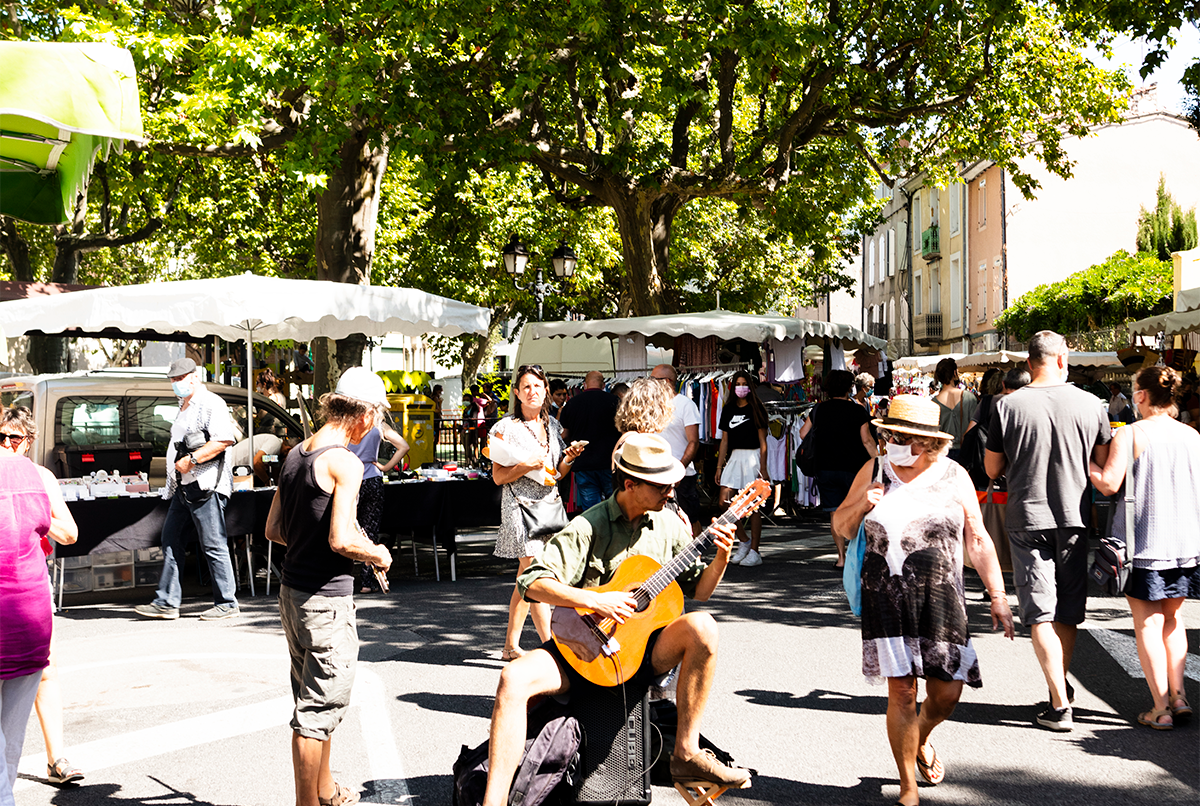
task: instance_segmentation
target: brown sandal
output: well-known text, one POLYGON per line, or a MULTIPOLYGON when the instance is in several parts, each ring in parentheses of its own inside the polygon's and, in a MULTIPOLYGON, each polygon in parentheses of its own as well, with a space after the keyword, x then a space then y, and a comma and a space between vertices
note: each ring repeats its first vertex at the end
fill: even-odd
POLYGON ((1173 730, 1174 726, 1173 722, 1164 723, 1158 722, 1163 716, 1172 717, 1172 712, 1170 708, 1166 708, 1159 710, 1152 710, 1139 714, 1138 719, 1139 723, 1155 730, 1164 731, 1173 730))
POLYGON ((360 793, 335 782, 335 792, 329 799, 318 797, 320 806, 351 806, 359 801, 360 797, 360 793))
POLYGON ((1190 718, 1193 714, 1193 710, 1183 692, 1182 691, 1171 694, 1168 700, 1168 704, 1173 717, 1177 719, 1184 718, 1190 718))
POLYGON ((524 655, 525 651, 519 648, 514 648, 510 649, 506 648, 502 650, 501 656, 501 660, 507 662, 518 659, 524 655))

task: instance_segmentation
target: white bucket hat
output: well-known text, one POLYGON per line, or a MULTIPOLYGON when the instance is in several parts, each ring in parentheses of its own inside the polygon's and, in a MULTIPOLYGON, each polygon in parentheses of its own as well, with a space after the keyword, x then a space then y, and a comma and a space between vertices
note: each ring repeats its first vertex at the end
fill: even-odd
POLYGON ((351 367, 342 374, 338 382, 335 392, 342 395, 373 405, 382 406, 386 408, 388 404, 386 390, 382 378, 364 367, 351 367))

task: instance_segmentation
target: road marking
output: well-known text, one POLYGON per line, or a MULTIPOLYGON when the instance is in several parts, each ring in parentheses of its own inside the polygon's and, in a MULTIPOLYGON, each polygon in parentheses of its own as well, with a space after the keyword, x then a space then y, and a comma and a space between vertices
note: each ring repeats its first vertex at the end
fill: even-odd
MULTIPOLYGON (((1102 628, 1088 628, 1088 631, 1095 639, 1121 666, 1132 678, 1145 679, 1141 667, 1135 638, 1118 632, 1102 628)), ((1200 682, 1200 655, 1189 653, 1185 661, 1185 677, 1200 682)))
POLYGON ((386 687, 382 679, 364 664, 359 664, 352 694, 351 706, 360 705, 360 723, 375 791, 373 795, 363 800, 378 803, 406 803, 411 798, 399 752, 396 746, 389 713, 386 687))
MULTIPOLYGON (((70 756, 76 765, 90 773, 193 747, 289 724, 295 704, 290 694, 253 704, 186 719, 90 742, 70 746, 70 756)), ((350 707, 359 707, 361 731, 367 754, 370 777, 375 783, 375 793, 366 801, 381 803, 403 803, 411 798, 391 726, 386 687, 379 675, 370 668, 370 664, 359 662, 350 707)), ((96 662, 60 668, 60 672, 126 664, 145 666, 148 662, 213 660, 233 657, 278 660, 280 656, 245 653, 205 653, 201 654, 174 654, 96 662)), ((14 785, 14 792, 41 784, 45 774, 45 753, 40 751, 20 759, 18 772, 37 779, 19 778, 14 785)))

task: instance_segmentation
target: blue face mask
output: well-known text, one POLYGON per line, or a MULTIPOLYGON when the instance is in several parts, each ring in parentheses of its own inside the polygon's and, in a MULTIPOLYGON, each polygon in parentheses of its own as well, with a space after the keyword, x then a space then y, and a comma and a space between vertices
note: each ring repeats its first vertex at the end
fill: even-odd
POLYGON ((178 381, 172 382, 172 388, 176 396, 180 398, 187 398, 194 392, 194 386, 190 378, 178 381))

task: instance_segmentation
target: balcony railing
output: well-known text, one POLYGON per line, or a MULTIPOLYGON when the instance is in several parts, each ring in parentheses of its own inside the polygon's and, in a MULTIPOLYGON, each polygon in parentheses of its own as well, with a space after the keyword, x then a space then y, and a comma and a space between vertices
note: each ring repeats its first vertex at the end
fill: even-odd
POLYGON ((914 339, 917 343, 926 344, 940 342, 943 337, 943 315, 939 313, 932 313, 914 317, 914 339))
POLYGON ((888 331, 888 327, 887 323, 873 322, 868 324, 867 332, 871 336, 885 340, 889 339, 888 331))
POLYGON ((922 243, 922 257, 927 261, 940 258, 940 246, 939 229, 936 225, 930 227, 923 232, 921 237, 922 243))

